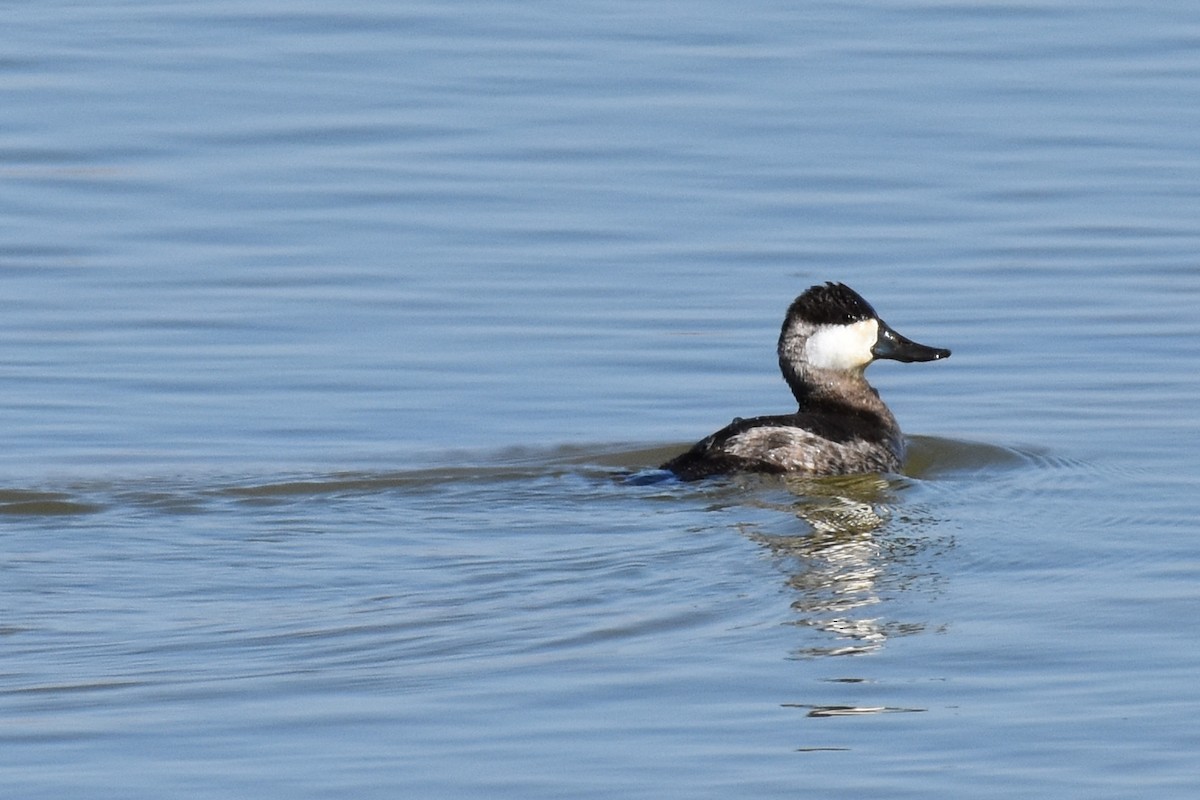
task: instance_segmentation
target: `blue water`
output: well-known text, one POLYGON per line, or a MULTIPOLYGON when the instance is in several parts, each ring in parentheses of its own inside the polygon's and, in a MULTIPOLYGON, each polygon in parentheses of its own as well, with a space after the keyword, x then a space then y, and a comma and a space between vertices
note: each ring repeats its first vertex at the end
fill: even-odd
POLYGON ((1195 797, 1197 792, 1200 425, 1195 348, 1200 281, 1200 12, 1190 4, 958 3, 295 3, 21 3, 6 9, 0 75, 0 791, 19 798, 440 797, 1195 797), (902 334, 955 352, 944 364, 876 364, 868 374, 913 440, 905 475, 816 481, 745 478, 688 485, 627 480, 737 417, 790 410, 772 351, 784 310, 798 292, 825 279, 850 283, 902 334))

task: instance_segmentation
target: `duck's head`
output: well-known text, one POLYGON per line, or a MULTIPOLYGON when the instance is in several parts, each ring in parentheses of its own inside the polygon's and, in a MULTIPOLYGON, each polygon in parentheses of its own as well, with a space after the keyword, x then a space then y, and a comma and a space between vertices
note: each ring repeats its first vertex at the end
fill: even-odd
POLYGON ((875 359, 888 359, 910 363, 944 359, 950 355, 950 350, 922 345, 899 334, 884 322, 869 303, 856 292, 843 284, 830 282, 812 287, 796 298, 789 308, 779 337, 778 352, 781 369, 794 391, 798 388, 796 381, 807 382, 814 371, 860 374, 875 359))

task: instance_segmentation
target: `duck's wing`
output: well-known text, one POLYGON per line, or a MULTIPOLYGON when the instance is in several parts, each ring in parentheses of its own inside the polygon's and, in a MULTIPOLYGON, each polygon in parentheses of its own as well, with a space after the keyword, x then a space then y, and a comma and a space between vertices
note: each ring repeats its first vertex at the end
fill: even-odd
POLYGON ((736 472, 758 472, 783 473, 785 468, 751 456, 744 448, 739 448, 740 453, 730 449, 729 443, 744 435, 761 427, 768 428, 787 425, 796 415, 759 416, 750 419, 736 418, 728 425, 695 444, 687 451, 659 467, 674 472, 680 479, 689 481, 736 472))
POLYGON ((738 419, 695 445, 691 449, 662 466, 686 481, 735 472, 790 473, 813 475, 832 475, 871 472, 895 472, 900 468, 900 454, 863 421, 845 417, 808 412, 738 419))

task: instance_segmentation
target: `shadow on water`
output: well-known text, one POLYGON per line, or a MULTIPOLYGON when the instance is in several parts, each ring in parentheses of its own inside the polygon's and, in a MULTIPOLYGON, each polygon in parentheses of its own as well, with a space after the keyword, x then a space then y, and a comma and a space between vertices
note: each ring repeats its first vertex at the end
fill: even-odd
POLYGON ((68 492, 19 489, 0 489, 0 515, 8 515, 20 517, 55 517, 93 514, 102 510, 104 505, 79 499, 68 492))

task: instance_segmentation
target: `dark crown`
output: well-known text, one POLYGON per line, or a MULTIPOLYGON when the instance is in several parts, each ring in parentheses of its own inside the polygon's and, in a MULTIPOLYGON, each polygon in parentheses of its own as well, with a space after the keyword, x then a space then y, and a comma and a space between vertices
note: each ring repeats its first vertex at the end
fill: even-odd
POLYGON ((856 292, 842 283, 827 282, 826 284, 811 287, 794 300, 787 312, 787 323, 799 317, 815 325, 831 325, 850 324, 878 317, 872 306, 856 292))

